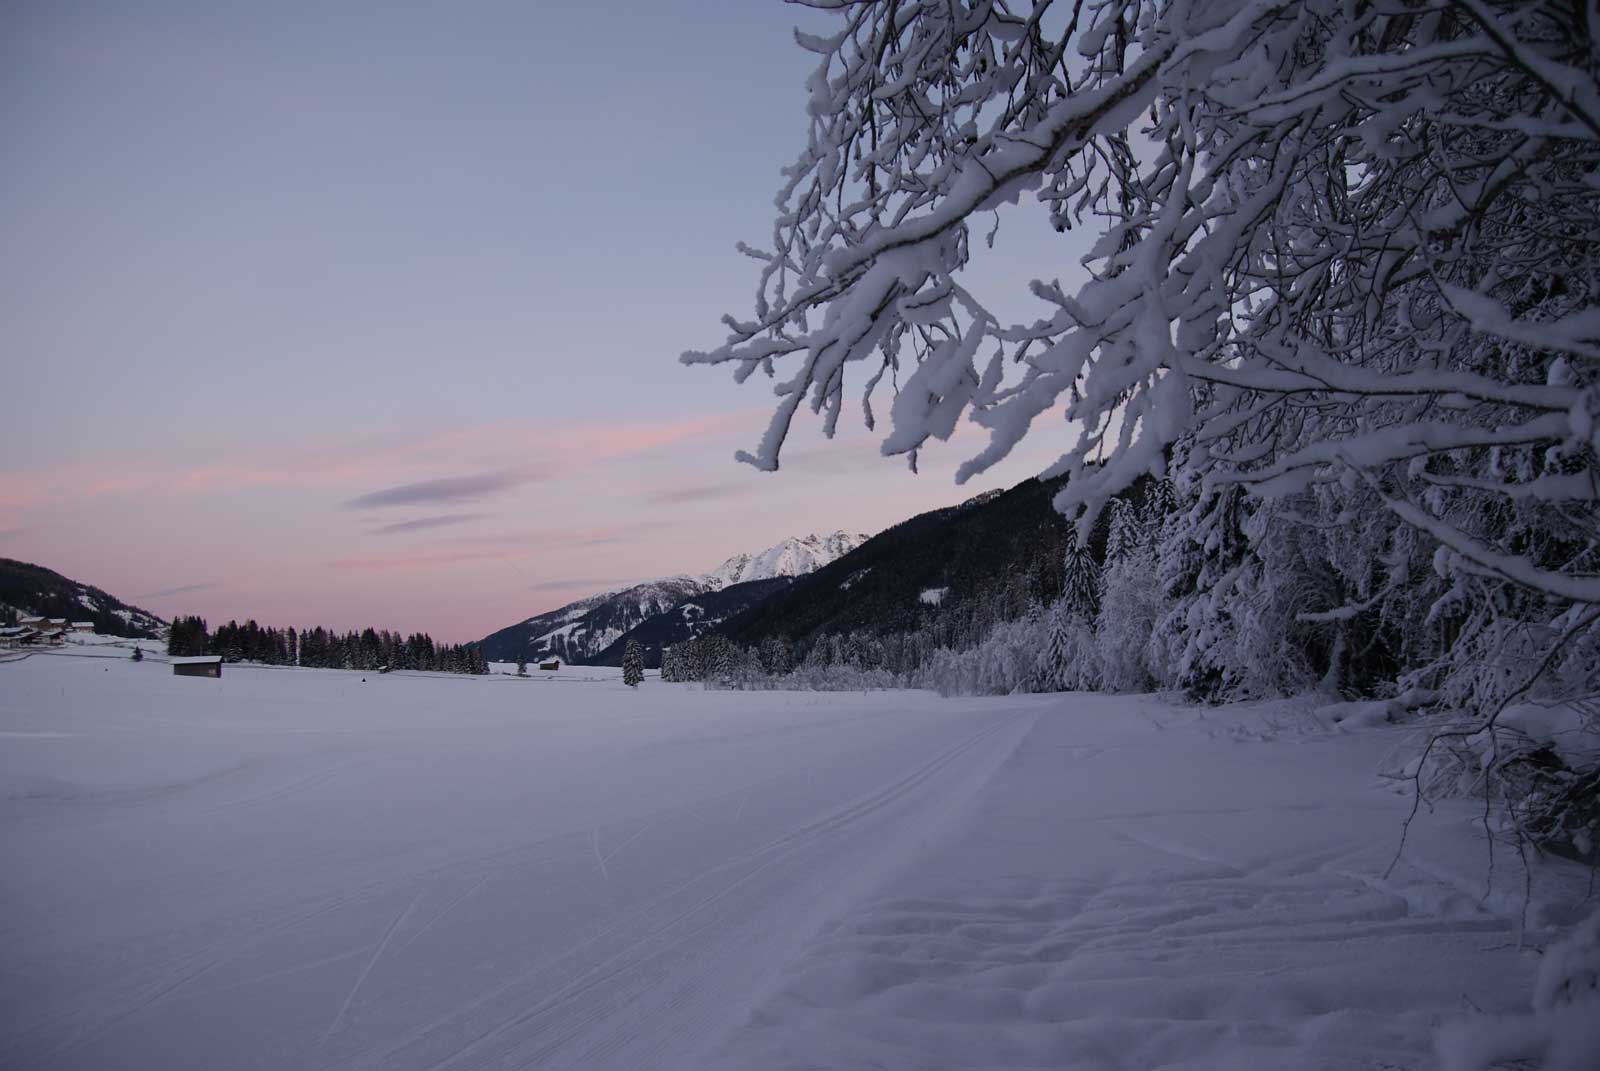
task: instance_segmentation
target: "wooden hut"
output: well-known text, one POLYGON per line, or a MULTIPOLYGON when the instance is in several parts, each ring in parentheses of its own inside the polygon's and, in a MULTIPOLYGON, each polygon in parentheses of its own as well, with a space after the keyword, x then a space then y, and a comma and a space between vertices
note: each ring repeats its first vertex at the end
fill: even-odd
POLYGON ((175 657, 169 659, 176 676, 221 678, 222 673, 222 656, 214 655, 201 656, 175 657))
POLYGON ((561 663, 560 659, 553 659, 549 661, 539 663, 539 669, 543 671, 555 671, 561 669, 561 663))

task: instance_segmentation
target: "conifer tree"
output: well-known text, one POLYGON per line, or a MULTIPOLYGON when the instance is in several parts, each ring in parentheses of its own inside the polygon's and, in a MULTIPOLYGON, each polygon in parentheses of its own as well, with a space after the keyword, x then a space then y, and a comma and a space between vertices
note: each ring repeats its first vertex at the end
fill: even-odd
POLYGON ((643 681, 643 673, 641 652, 637 640, 630 639, 626 645, 623 661, 623 681, 630 687, 636 687, 643 681))
POLYGON ((1098 611, 1099 593, 1099 569, 1086 542, 1076 539, 1075 534, 1069 538, 1065 561, 1065 571, 1062 598, 1069 610, 1091 620, 1098 611))
POLYGON ((525 652, 519 652, 516 664, 518 677, 527 677, 527 658, 525 652))

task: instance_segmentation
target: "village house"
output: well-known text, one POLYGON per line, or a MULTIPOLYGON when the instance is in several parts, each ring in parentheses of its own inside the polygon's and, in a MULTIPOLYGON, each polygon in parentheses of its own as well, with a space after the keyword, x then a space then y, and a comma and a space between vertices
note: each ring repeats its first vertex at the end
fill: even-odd
POLYGON ((555 671, 560 669, 561 665, 560 659, 553 659, 549 661, 539 663, 539 669, 545 671, 555 671))
POLYGON ((0 649, 8 649, 31 644, 36 641, 39 634, 36 628, 19 625, 8 627, 0 627, 0 649))
POLYGON ((75 621, 70 623, 70 629, 73 633, 84 634, 93 634, 95 630, 94 622, 90 621, 75 621))

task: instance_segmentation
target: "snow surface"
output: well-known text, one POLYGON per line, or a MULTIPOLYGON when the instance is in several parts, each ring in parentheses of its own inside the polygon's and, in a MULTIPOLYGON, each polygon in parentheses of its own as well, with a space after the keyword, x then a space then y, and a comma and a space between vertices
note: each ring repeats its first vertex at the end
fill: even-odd
POLYGON ((949 590, 948 586, 921 590, 919 598, 920 602, 927 605, 937 606, 941 605, 949 590))
POLYGON ((590 667, 521 679, 230 666, 223 680, 177 678, 155 657, 137 665, 112 648, 88 648, 0 664, 0 1008, 0 1068, 319 1068, 1422 1068, 1432 1064, 1436 1028, 1455 1044, 1532 1012, 1540 947, 1579 920, 1587 873, 1567 863, 1539 863, 1523 934, 1521 871, 1503 856, 1485 898, 1485 855, 1471 802, 1447 803, 1419 816, 1401 865, 1384 877, 1409 802, 1373 777, 1408 733, 1393 726, 1345 732, 1289 703, 1182 709, 1148 697, 1049 696, 947 700, 921 693, 735 693, 648 681, 634 693, 616 671, 590 667))

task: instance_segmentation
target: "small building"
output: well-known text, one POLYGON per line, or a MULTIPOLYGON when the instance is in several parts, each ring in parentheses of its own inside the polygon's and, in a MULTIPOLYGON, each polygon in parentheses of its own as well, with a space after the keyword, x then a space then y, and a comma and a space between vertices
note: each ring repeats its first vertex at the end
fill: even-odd
POLYGON ((553 659, 549 661, 539 663, 539 669, 543 671, 555 671, 561 669, 561 663, 560 659, 553 659))
POLYGON ((37 630, 43 629, 46 625, 46 619, 40 616, 23 616, 18 619, 18 627, 31 628, 37 630))
POLYGON ((91 634, 95 632, 95 624, 91 621, 75 621, 70 623, 70 628, 73 633, 86 634, 91 634))
POLYGON ((37 630, 31 627, 19 625, 8 627, 0 627, 0 648, 14 648, 35 642, 38 636, 37 630))
POLYGON ((221 678, 222 673, 222 656, 214 655, 201 656, 174 657, 169 660, 176 676, 183 676, 221 678))

